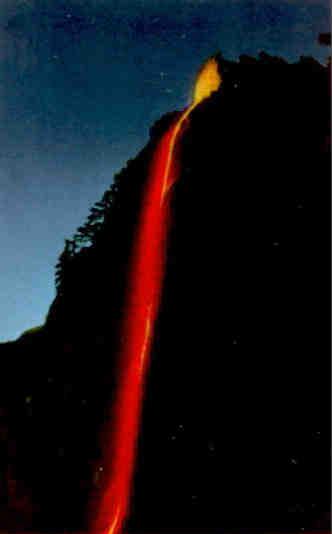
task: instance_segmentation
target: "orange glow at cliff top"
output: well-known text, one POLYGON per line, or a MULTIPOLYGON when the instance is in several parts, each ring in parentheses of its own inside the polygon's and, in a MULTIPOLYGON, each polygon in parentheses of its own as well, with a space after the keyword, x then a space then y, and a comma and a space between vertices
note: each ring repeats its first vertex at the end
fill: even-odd
POLYGON ((193 97, 193 103, 196 105, 204 99, 209 97, 214 91, 218 90, 221 84, 221 77, 219 72, 217 60, 215 58, 211 58, 204 64, 199 73, 197 79, 195 83, 193 97))
POLYGON ((119 369, 118 384, 113 409, 111 438, 106 440, 107 456, 104 460, 108 477, 102 501, 93 524, 93 534, 120 534, 127 517, 135 462, 136 448, 146 376, 153 338, 155 322, 158 314, 166 261, 166 246, 171 214, 169 207, 171 189, 180 176, 180 161, 176 161, 177 144, 183 133, 182 125, 196 106, 218 89, 221 83, 217 61, 213 58, 208 60, 199 73, 194 91, 193 102, 168 129, 160 139, 153 155, 142 198, 139 218, 136 229, 132 250, 125 303, 125 314, 119 351, 119 369))

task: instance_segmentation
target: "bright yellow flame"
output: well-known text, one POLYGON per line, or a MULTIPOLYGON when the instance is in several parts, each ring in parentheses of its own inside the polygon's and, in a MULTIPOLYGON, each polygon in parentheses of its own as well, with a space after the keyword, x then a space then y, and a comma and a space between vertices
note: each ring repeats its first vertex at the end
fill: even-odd
POLYGON ((198 75, 195 85, 194 89, 193 102, 197 104, 206 98, 210 96, 212 92, 216 91, 219 87, 222 81, 221 76, 219 73, 218 64, 217 60, 215 58, 211 58, 204 64, 201 70, 198 75))
POLYGON ((185 110, 176 124, 173 130, 169 148, 168 157, 165 169, 162 193, 161 198, 161 203, 162 203, 172 184, 168 184, 168 178, 173 157, 174 148, 176 143, 177 137, 181 130, 183 124, 194 108, 202 101, 210 96, 214 91, 218 90, 222 82, 221 76, 219 72, 217 59, 211 57, 202 67, 199 73, 194 87, 193 100, 190 106, 185 110))

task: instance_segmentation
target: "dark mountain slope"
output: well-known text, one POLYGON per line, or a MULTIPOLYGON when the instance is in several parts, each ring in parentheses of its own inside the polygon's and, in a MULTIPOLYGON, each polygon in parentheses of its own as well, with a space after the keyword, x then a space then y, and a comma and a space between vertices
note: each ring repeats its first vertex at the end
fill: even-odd
MULTIPOLYGON (((328 69, 307 58, 294 65, 262 54, 259 60, 242 56, 237 64, 220 59, 223 88, 193 112, 181 145, 181 178, 174 188, 172 227, 164 292, 149 373, 129 529, 172 527, 307 528, 320 524, 329 508, 329 280, 330 223, 329 102, 328 69)), ((57 269, 58 293, 42 329, 2 346, 2 464, 10 467, 1 489, 4 524, 38 528, 80 528, 86 524, 86 517, 103 487, 101 430, 109 412, 114 386, 118 334, 129 256, 143 188, 155 144, 173 118, 171 113, 153 127, 149 144, 121 173, 74 239, 68 242, 57 269)))
POLYGON ((323 72, 308 63, 293 66, 264 62, 230 66, 222 90, 194 112, 183 145, 183 175, 176 187, 174 206, 175 213, 163 307, 150 377, 150 389, 146 405, 135 497, 138 523, 156 525, 252 527, 301 527, 318 514, 315 506, 325 506, 327 511, 328 482, 329 340, 329 157, 327 149, 328 127, 328 94, 323 72))

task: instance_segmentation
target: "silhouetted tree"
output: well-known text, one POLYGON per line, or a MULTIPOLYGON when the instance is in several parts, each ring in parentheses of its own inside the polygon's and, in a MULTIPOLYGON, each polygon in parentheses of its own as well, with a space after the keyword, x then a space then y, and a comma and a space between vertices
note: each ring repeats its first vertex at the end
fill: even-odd
POLYGON ((73 240, 65 239, 65 246, 63 251, 60 255, 55 269, 55 283, 58 294, 63 294, 65 289, 65 279, 67 270, 69 265, 72 261, 76 249, 76 245, 73 240))
POLYGON ((76 247, 74 254, 79 252, 84 247, 89 246, 95 243, 104 225, 106 216, 108 216, 114 199, 114 195, 116 188, 114 184, 107 190, 106 190, 101 200, 96 202, 91 209, 84 225, 79 227, 73 237, 73 241, 76 247))

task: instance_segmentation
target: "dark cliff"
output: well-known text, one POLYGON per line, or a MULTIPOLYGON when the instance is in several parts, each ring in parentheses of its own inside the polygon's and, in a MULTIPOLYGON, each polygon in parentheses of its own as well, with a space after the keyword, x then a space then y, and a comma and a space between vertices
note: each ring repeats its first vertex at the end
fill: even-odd
MULTIPOLYGON (((287 528, 326 526, 329 497, 329 324, 330 212, 329 70, 307 57, 294 64, 262 54, 258 60, 243 56, 237 64, 219 59, 223 80, 222 89, 200 105, 192 114, 181 145, 181 177, 173 192, 173 216, 165 284, 148 379, 129 527, 133 530, 164 527, 287 528)), ((2 527, 57 529, 85 528, 88 511, 103 487, 101 428, 109 416, 115 377, 116 350, 128 261, 143 187, 155 145, 175 114, 168 114, 152 128, 150 143, 123 169, 73 239, 67 242, 57 268, 57 295, 43 327, 1 347, 1 461, 5 474, 0 488, 2 527)))

